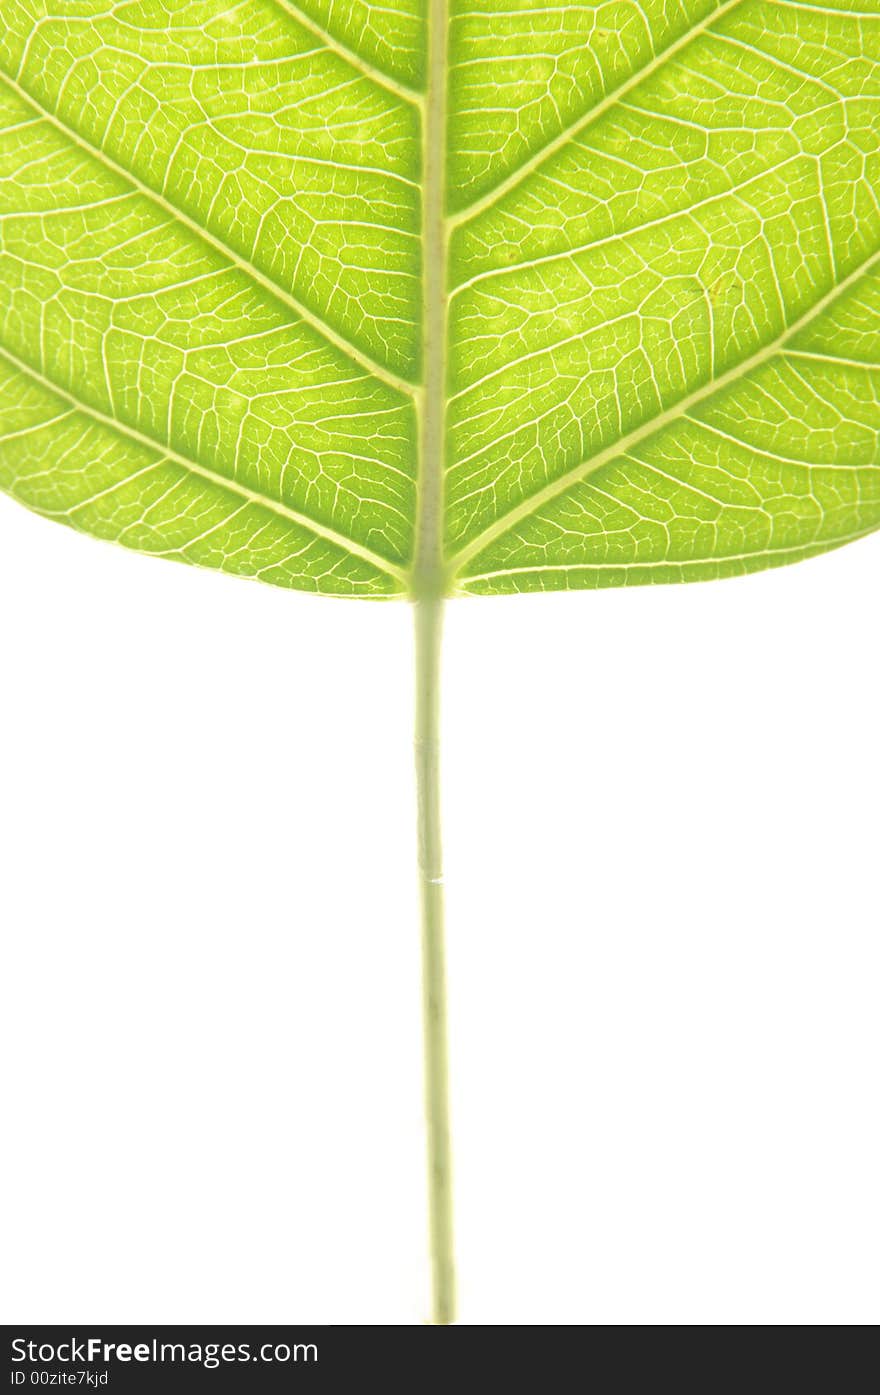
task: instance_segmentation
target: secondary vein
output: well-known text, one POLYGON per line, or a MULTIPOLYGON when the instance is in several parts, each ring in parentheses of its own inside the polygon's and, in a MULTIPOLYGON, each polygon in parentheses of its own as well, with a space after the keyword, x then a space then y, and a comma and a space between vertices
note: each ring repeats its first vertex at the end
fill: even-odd
POLYGON ((411 397, 414 393, 414 386, 358 348, 272 279, 205 228, 183 210, 139 179, 132 171, 120 164, 99 147, 91 143, 40 103, 25 89, 5 72, 0 71, 0 78, 20 100, 91 158, 97 160, 111 173, 125 181, 168 217, 184 226, 201 241, 258 284, 277 301, 293 312, 350 361, 396 390, 411 397))
POLYGON ((167 460, 246 501, 277 514, 285 520, 358 558, 404 585, 407 580, 402 569, 353 539, 281 502, 263 494, 184 455, 162 442, 84 402, 73 393, 60 386, 32 365, 21 359, 4 345, 0 345, 0 356, 19 372, 27 376, 78 412, 89 417, 118 435, 131 440, 155 454, 157 464, 167 460))
POLYGON ((395 96, 410 103, 421 105, 424 99, 423 93, 395 78, 364 58, 357 52, 320 25, 290 0, 273 0, 276 5, 321 42, 332 53, 354 67, 363 75, 395 96))
POLYGON ((462 548, 449 562, 449 578, 454 579, 470 561, 500 536, 536 512, 546 504, 602 467, 686 415, 695 407, 752 372, 778 354, 790 340, 828 308, 833 302, 850 289, 880 261, 879 248, 811 306, 775 338, 744 360, 716 378, 711 379, 660 414, 643 423, 593 456, 577 465, 529 496, 496 520, 462 548))
MULTIPOLYGON (((685 558, 678 560, 627 562, 566 563, 505 568, 471 574, 462 580, 466 583, 490 580, 501 577, 557 572, 583 572, 684 571, 689 568, 708 568, 765 557, 779 559, 801 557, 826 551, 830 545, 820 540, 803 544, 757 549, 753 551, 714 557, 685 558)), ((834 539, 833 547, 842 546, 877 531, 874 523, 834 539)))
POLYGON ((634 72, 620 85, 608 93, 595 105, 566 127, 484 195, 456 213, 450 220, 452 227, 471 221, 491 208, 507 194, 519 186, 532 173, 578 135, 598 120, 616 103, 665 64, 726 13, 740 4, 743 0, 725 0, 698 24, 693 26, 654 56, 652 60, 634 72))

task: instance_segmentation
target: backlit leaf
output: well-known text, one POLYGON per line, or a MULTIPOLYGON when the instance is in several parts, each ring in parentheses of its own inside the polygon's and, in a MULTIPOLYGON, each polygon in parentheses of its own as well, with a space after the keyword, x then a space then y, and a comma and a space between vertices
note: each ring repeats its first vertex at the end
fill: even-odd
POLYGON ((143 551, 327 593, 376 596, 417 591, 430 570, 448 590, 505 591, 713 577, 804 557, 880 526, 880 7, 875 0, 615 0, 594 4, 496 0, 434 0, 448 44, 429 54, 428 0, 131 0, 1 0, 0 30, 0 485, 33 510, 143 551))

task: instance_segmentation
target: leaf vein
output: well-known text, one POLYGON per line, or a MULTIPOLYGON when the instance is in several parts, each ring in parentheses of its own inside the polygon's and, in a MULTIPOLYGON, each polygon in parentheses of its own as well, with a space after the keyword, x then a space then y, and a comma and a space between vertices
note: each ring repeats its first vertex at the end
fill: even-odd
POLYGON ((422 105, 424 98, 421 92, 382 70, 316 22, 291 0, 274 0, 274 4, 318 40, 337 57, 354 67, 363 75, 396 97, 408 102, 422 105))
POLYGON ((164 461, 173 462, 188 472, 243 499, 247 503, 269 510, 289 522, 360 559, 404 585, 406 580, 404 571, 366 546, 278 500, 263 494, 186 456, 135 428, 108 415, 59 385, 4 346, 0 346, 0 355, 15 369, 57 397, 68 403, 71 408, 117 434, 155 453, 158 458, 152 462, 154 466, 164 461))
POLYGON ((295 297, 164 196, 144 183, 131 171, 119 163, 98 146, 92 144, 40 103, 14 79, 0 70, 0 77, 22 102, 28 105, 65 138, 103 165, 110 173, 126 181, 170 219, 184 227, 289 310, 365 372, 381 380, 399 392, 412 396, 414 385, 396 374, 351 343, 295 297))
POLYGON ((471 559, 502 534, 523 521, 553 499, 600 468, 689 414, 693 408, 739 380, 776 356, 789 340, 862 279, 880 260, 879 248, 820 298, 776 337, 740 363, 688 394, 658 416, 644 422, 588 459, 581 462, 544 486, 497 519, 457 552, 449 563, 449 576, 455 578, 471 559))
POLYGON ((715 557, 711 556, 653 561, 617 562, 565 563, 506 568, 471 574, 461 579, 458 590, 465 591, 470 583, 500 577, 551 572, 651 571, 684 569, 699 566, 708 567, 767 557, 797 557, 829 550, 866 536, 877 530, 873 523, 834 539, 831 544, 815 540, 806 543, 772 548, 758 548, 753 551, 715 557))
POLYGON ((450 217, 449 222, 453 227, 472 220, 488 210, 519 185, 531 174, 582 132, 597 121, 624 96, 657 71, 726 13, 740 4, 743 0, 724 0, 703 20, 691 27, 665 48, 654 54, 650 61, 635 71, 622 83, 607 93, 599 102, 568 125, 484 195, 450 217))

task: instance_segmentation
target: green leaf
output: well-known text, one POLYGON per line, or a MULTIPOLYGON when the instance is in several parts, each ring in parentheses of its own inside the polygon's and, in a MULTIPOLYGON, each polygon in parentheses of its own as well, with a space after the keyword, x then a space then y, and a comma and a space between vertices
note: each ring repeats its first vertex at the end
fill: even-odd
POLYGON ((810 555, 880 526, 880 8, 876 0, 653 0, 582 4, 432 0, 435 42, 428 45, 429 0, 139 0, 3 0, 0 85, 0 485, 33 510, 144 551, 327 593, 371 596, 450 589, 494 592, 724 576, 810 555))
POLYGON ((327 594, 417 599, 415 722, 425 1033, 425 1091, 434 1320, 452 1320, 454 1295, 439 779, 441 601, 446 594, 606 586, 729 576, 812 555, 880 526, 880 0, 237 0, 0 0, 0 486, 34 511, 144 552, 327 594))

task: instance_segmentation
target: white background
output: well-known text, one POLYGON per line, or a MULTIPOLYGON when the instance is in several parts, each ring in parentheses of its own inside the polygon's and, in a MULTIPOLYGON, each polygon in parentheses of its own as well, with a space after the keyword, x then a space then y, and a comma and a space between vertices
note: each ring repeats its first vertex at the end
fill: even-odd
MULTIPOLYGON (((820 559, 736 582, 452 604, 446 629, 445 798, 461 1321, 488 1324, 874 1323, 880 1315, 876 1259, 880 1242, 878 803, 880 799, 880 536, 820 559)), ((3 1320, 420 1323, 426 1314, 418 961, 410 743, 411 622, 407 606, 322 601, 135 556, 44 522, 0 498, 0 907, 3 943, 3 1320)))

